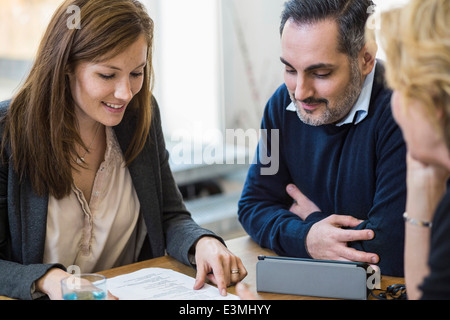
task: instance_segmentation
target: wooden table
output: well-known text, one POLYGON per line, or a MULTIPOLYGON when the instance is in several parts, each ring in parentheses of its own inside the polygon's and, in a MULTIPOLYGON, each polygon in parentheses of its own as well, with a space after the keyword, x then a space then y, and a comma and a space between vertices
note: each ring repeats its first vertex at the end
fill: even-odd
MULTIPOLYGON (((253 293, 258 294, 261 299, 266 300, 325 300, 321 298, 292 295, 288 295, 268 293, 261 292, 257 293, 256 288, 256 265, 259 255, 272 256, 277 256, 274 252, 270 250, 262 248, 257 245, 250 237, 247 236, 227 241, 228 248, 235 254, 240 257, 248 272, 247 276, 243 281, 253 293)), ((195 270, 181 263, 169 256, 162 257, 121 267, 99 272, 109 278, 124 274, 130 273, 145 268, 157 267, 171 269, 195 278, 195 270)), ((390 285, 404 283, 404 279, 394 277, 382 276, 381 283, 382 289, 386 289, 390 285)), ((235 288, 233 286, 228 288, 228 293, 235 294, 235 288)), ((0 296, 0 300, 8 300, 9 298, 0 296)))
MULTIPOLYGON (((262 248, 247 236, 227 241, 228 248, 235 254, 240 257, 248 272, 247 276, 242 283, 246 283, 250 290, 265 300, 317 300, 320 298, 292 295, 288 295, 258 292, 256 292, 256 265, 259 255, 272 256, 277 256, 274 252, 270 250, 262 248)), ((181 263, 169 256, 158 258, 121 267, 101 272, 99 272, 108 278, 136 271, 145 268, 158 267, 171 269, 195 278, 195 270, 181 263)), ((404 283, 404 279, 394 277, 382 276, 381 283, 382 289, 386 289, 388 285, 404 283)), ((233 286, 228 288, 228 293, 235 294, 235 288, 233 286)))

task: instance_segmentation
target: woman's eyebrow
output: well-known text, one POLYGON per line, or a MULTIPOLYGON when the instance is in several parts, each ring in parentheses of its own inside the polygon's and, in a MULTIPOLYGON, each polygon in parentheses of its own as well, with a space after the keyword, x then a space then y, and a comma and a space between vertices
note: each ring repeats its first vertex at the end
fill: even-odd
MULTIPOLYGON (((122 69, 118 67, 111 65, 101 65, 104 67, 109 68, 115 70, 122 71, 122 69)), ((135 68, 133 70, 146 66, 147 62, 145 62, 141 64, 135 68)))

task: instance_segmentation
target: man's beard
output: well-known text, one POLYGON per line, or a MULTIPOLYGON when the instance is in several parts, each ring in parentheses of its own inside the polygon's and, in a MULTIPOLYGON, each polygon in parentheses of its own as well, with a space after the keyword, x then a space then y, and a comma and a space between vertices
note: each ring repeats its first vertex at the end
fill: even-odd
POLYGON ((350 61, 350 82, 345 91, 337 100, 334 106, 330 107, 328 99, 317 99, 311 97, 300 102, 307 104, 324 103, 325 105, 325 110, 320 117, 314 117, 314 111, 309 111, 302 108, 297 105, 297 101, 291 92, 291 98, 295 105, 296 105, 297 113, 301 121, 310 126, 318 126, 337 123, 343 119, 350 112, 357 100, 361 92, 362 86, 362 76, 359 70, 357 61, 350 61))

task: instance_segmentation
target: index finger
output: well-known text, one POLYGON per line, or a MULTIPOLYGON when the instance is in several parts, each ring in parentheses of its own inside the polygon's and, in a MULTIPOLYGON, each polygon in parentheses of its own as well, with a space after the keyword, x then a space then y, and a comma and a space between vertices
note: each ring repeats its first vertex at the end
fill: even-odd
POLYGON ((204 285, 207 274, 205 267, 201 264, 197 266, 196 280, 194 286, 194 290, 196 290, 201 289, 204 285))
POLYGON ((338 227, 348 227, 352 228, 356 227, 365 221, 361 220, 351 216, 345 215, 337 215, 335 214, 325 218, 328 219, 330 223, 338 227))

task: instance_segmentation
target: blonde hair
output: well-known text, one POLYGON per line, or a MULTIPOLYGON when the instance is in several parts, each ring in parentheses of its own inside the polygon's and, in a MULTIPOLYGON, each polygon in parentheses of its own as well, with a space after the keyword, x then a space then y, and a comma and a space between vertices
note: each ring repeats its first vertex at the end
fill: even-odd
POLYGON ((442 129, 447 145, 450 149, 450 21, 450 0, 412 0, 407 6, 383 13, 381 17, 381 31, 379 36, 387 57, 386 68, 386 75, 389 86, 393 89, 401 92, 405 99, 405 105, 408 105, 408 101, 413 99, 420 102, 426 107, 431 120, 437 118, 430 116, 438 109, 443 110, 443 125, 436 123, 442 129))

